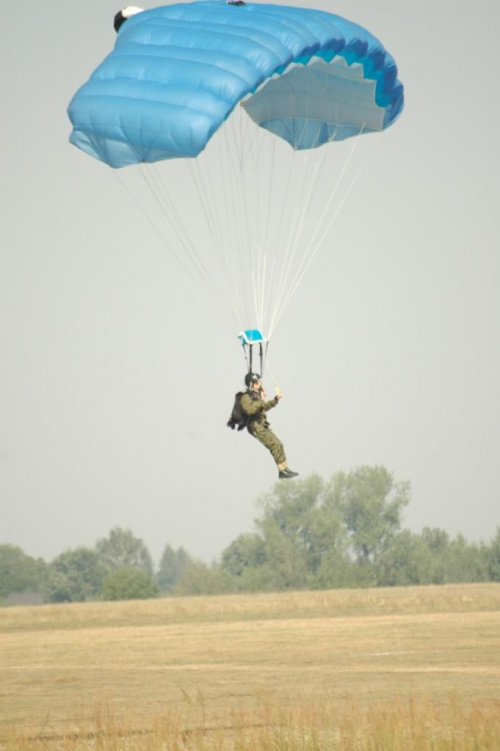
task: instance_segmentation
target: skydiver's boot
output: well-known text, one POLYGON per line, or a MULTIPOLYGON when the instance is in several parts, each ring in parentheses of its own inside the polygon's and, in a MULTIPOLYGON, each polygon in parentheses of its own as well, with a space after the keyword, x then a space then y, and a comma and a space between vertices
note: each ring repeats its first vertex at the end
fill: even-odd
POLYGON ((279 479, 291 479, 297 476, 300 473, 294 472, 288 468, 285 469, 280 471, 279 472, 279 479))

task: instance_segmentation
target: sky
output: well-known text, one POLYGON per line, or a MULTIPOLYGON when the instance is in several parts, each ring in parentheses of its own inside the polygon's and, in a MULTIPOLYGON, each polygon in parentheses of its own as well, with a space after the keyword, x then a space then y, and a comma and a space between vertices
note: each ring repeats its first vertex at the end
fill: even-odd
MULTIPOLYGON (((273 489, 277 476, 271 456, 246 433, 234 433, 225 427, 235 392, 241 388, 245 365, 237 338, 221 319, 204 287, 183 272, 109 169, 68 144, 71 126, 65 111, 70 99, 114 45, 113 16, 119 8, 110 0, 51 0, 50 7, 19 0, 0 9, 1 83, 0 370, 0 542, 20 546, 27 554, 51 560, 66 549, 91 545, 120 525, 144 540, 157 563, 166 544, 211 562, 240 534, 252 531, 260 497, 273 489)), ((413 496, 402 525, 416 532, 435 526, 474 541, 490 541, 500 523, 498 468, 500 453, 500 238, 498 208, 500 90, 496 74, 500 4, 495 0, 404 3, 399 0, 315 0, 314 7, 342 15, 370 29, 395 57, 406 94, 406 107, 399 121, 382 136, 274 334, 268 358, 284 398, 269 420, 285 444, 290 466, 304 478, 316 472, 324 478, 365 465, 384 465, 398 481, 410 481, 413 496)))

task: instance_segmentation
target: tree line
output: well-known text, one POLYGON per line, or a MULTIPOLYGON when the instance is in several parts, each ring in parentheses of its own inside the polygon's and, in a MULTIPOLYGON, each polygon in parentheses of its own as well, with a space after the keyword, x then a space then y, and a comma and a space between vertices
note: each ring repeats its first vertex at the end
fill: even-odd
POLYGON ((79 602, 97 600, 144 599, 168 595, 212 594, 307 589, 328 589, 500 581, 500 526, 489 543, 469 543, 462 534, 452 538, 442 529, 424 528, 420 534, 401 527, 403 510, 410 503, 410 484, 398 481, 382 466, 363 466, 348 473, 340 472, 325 480, 316 475, 291 483, 280 483, 260 498, 260 513, 253 532, 240 535, 223 551, 219 561, 208 564, 195 558, 182 548, 176 549, 167 544, 156 569, 146 544, 129 530, 116 527, 92 548, 80 547, 66 551, 49 563, 29 556, 17 546, 0 544, 0 602, 14 593, 37 592, 45 602, 79 602))

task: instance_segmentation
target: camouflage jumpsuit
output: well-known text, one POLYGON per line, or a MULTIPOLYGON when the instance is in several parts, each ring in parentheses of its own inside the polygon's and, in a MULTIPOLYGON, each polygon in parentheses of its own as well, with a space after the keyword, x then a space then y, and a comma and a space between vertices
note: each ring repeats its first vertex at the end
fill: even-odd
POLYGON ((276 406, 279 400, 275 397, 269 401, 265 401, 252 392, 246 391, 241 398, 241 407, 243 411, 250 419, 247 428, 249 433, 259 440, 271 453, 277 465, 282 464, 286 462, 286 457, 283 445, 270 428, 269 424, 266 417, 266 412, 270 409, 276 406))

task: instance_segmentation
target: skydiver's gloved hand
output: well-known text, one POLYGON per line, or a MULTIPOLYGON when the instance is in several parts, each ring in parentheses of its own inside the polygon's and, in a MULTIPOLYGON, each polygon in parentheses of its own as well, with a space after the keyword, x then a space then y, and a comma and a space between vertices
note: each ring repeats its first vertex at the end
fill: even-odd
POLYGON ((276 385, 275 387, 276 393, 276 397, 279 401, 282 397, 282 395, 280 387, 276 385))

